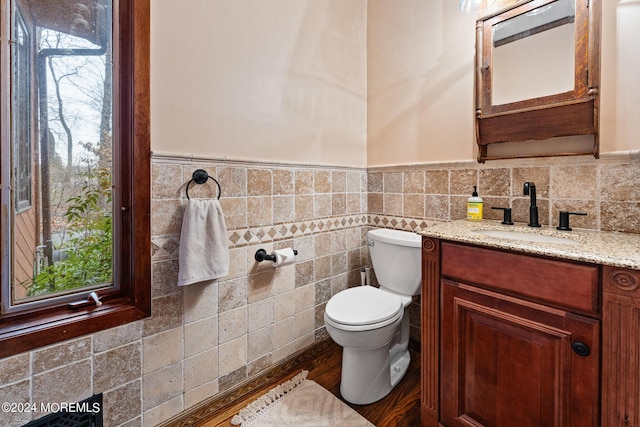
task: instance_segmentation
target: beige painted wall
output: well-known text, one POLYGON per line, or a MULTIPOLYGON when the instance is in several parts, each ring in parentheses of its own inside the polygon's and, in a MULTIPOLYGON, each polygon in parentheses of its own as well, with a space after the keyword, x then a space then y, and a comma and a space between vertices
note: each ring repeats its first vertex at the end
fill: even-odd
POLYGON ((417 0, 368 0, 368 165, 373 166, 459 159, 470 159, 474 157, 473 138, 473 77, 475 44, 475 17, 464 14, 458 9, 458 1, 446 0, 427 1, 417 0))
MULTIPOLYGON (((475 159, 473 95, 473 80, 475 41, 475 17, 459 12, 457 0, 277 0, 261 1, 239 0, 152 0, 152 150, 159 152, 219 158, 364 167, 475 159)), ((635 71, 640 67, 640 45, 634 42, 640 35, 636 23, 640 17, 640 0, 603 0, 601 106, 601 153, 640 150, 640 123, 634 116, 640 93, 635 71)))
MULTIPOLYGON (((475 17, 463 14, 457 8, 458 1, 442 0, 426 2, 419 0, 368 0, 368 166, 373 166, 476 159, 473 126, 473 82, 475 31, 475 17)), ((640 150, 640 121, 634 118, 640 101, 640 86, 636 71, 640 66, 640 46, 635 42, 640 36, 637 23, 640 18, 640 0, 602 0, 601 130, 600 139, 601 153, 635 150, 640 150)))
POLYGON ((153 0, 151 5, 152 57, 152 149, 156 152, 167 152, 209 157, 249 160, 294 162, 363 167, 366 163, 366 0, 276 0, 262 1, 240 0, 153 0))

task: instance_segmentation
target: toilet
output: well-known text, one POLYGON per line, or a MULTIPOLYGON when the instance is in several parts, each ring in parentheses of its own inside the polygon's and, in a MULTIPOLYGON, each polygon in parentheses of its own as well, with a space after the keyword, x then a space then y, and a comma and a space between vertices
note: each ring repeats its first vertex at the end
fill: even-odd
POLYGON ((343 348, 341 383, 340 388, 342 397, 350 403, 363 405, 375 402, 386 396, 404 376, 409 366, 410 356, 408 348, 409 340, 409 316, 407 310, 413 296, 421 294, 421 237, 415 233, 389 229, 374 229, 367 232, 367 239, 374 270, 381 288, 368 285, 349 288, 334 295, 327 303, 324 315, 325 327, 330 337, 343 348))

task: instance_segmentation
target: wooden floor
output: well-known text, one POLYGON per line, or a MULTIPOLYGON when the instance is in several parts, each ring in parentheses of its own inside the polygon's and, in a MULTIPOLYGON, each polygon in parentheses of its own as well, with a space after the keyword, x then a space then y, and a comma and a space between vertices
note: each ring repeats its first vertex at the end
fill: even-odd
MULTIPOLYGON (((345 402, 367 419, 378 427, 411 427, 420 425, 420 368, 419 353, 411 351, 411 361, 407 374, 388 396, 377 402, 367 405, 353 405, 345 402)), ((207 418, 191 425, 195 427, 231 427, 230 419, 249 403, 275 386, 291 378, 304 369, 309 371, 308 378, 313 380, 342 400, 339 390, 341 367, 342 348, 333 343, 329 348, 313 360, 306 362, 277 378, 270 383, 261 388, 253 390, 250 394, 225 406, 207 418)))

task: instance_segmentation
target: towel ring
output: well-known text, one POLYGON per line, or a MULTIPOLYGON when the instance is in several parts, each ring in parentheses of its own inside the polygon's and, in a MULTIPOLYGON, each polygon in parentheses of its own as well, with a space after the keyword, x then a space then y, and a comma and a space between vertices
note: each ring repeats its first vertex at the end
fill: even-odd
POLYGON ((198 169, 193 172, 191 180, 187 184, 186 189, 186 193, 187 199, 190 199, 188 192, 189 185, 193 182, 197 184, 203 184, 209 180, 207 179, 211 179, 217 184, 218 190, 218 195, 217 199, 219 200, 221 195, 221 187, 218 181, 214 178, 209 175, 204 169, 198 169))

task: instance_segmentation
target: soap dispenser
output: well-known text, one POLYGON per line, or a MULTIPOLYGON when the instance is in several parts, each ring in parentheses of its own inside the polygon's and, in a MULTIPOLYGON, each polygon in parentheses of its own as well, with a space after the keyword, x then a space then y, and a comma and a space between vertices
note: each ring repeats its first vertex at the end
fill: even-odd
POLYGON ((478 196, 477 187, 475 185, 472 193, 472 197, 468 198, 467 205, 467 220, 474 221, 481 221, 483 217, 483 200, 478 196))

